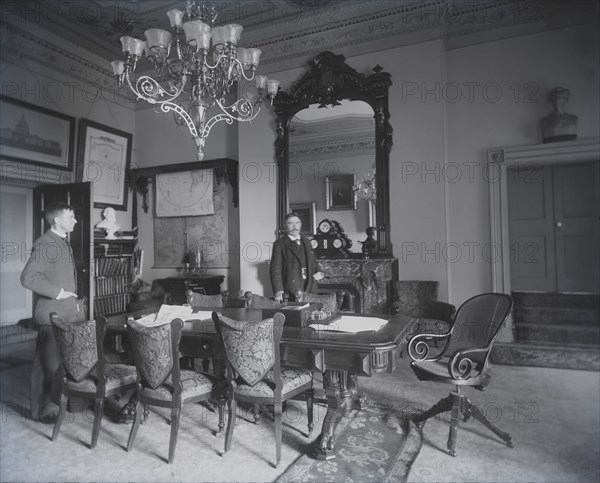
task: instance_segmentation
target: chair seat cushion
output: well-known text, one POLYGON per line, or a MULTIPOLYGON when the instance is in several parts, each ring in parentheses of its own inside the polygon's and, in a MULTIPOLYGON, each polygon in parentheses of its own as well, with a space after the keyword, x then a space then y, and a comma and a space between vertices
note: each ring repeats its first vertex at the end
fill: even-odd
MULTIPOLYGON (((283 398, 290 392, 306 384, 311 383, 312 379, 312 372, 308 369, 301 368, 281 367, 281 375, 283 384, 282 393, 283 398)), ((253 386, 242 383, 235 386, 235 394, 246 396, 261 397, 272 397, 274 385, 273 380, 273 374, 271 370, 262 380, 253 386)))
MULTIPOLYGON (((208 394, 213 390, 213 379, 206 375, 192 370, 180 370, 182 390, 182 401, 196 396, 208 394)), ((158 400, 165 401, 172 401, 172 376, 169 376, 162 385, 155 389, 147 388, 143 388, 143 394, 147 397, 158 400)))
MULTIPOLYGON (((106 385, 105 389, 108 391, 127 385, 135 384, 137 376, 135 366, 123 364, 106 364, 105 369, 106 385)), ((71 381, 67 381, 64 386, 69 389, 83 392, 96 393, 96 383, 95 378, 89 376, 79 382, 71 381)))

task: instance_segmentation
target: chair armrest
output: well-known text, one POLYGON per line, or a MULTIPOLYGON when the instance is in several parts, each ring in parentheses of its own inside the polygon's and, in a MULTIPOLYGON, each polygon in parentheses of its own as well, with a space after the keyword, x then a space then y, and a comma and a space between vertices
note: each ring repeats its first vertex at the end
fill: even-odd
POLYGON ((449 360, 448 366, 451 377, 456 380, 467 380, 480 375, 484 372, 491 348, 491 345, 484 348, 461 349, 456 351, 449 360))
MULTIPOLYGON (((430 333, 426 334, 417 334, 410 339, 408 346, 408 353, 411 359, 416 361, 427 360, 430 350, 429 342, 430 343, 441 340, 447 340, 451 333, 441 334, 435 334, 430 333)), ((430 360, 436 359, 440 356, 436 356, 435 358, 431 358, 430 360)))
POLYGON ((454 315, 456 311, 455 306, 449 303, 438 301, 434 303, 430 319, 431 318, 441 320, 447 323, 451 326, 453 322, 454 315))

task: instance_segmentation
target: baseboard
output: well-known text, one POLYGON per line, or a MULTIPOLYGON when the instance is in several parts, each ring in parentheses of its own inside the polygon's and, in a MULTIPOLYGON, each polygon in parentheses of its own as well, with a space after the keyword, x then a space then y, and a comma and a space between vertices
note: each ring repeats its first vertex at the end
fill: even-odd
POLYGON ((526 366, 557 368, 583 370, 600 371, 600 348, 597 346, 577 346, 561 347, 560 345, 542 344, 510 343, 495 343, 491 354, 492 362, 496 364, 526 366))

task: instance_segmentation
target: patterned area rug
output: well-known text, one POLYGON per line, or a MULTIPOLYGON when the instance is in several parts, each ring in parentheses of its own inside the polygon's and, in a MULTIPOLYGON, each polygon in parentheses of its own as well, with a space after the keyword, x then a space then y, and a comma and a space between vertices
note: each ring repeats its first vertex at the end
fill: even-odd
POLYGON ((396 409, 371 403, 365 411, 354 411, 340 422, 336 444, 337 454, 335 459, 327 461, 316 460, 309 455, 302 455, 277 481, 282 482, 306 482, 310 481, 329 482, 337 481, 354 482, 377 481, 406 482, 412 464, 418 455, 422 442, 422 433, 409 418, 410 414, 396 409))

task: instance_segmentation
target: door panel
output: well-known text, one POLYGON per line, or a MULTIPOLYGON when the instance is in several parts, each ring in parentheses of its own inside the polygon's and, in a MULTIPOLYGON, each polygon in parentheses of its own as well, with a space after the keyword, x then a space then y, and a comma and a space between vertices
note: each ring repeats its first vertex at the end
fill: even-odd
POLYGON ((556 166, 554 179, 555 219, 555 235, 557 255, 557 288, 559 292, 598 292, 600 288, 599 279, 599 247, 600 199, 599 192, 600 180, 598 163, 586 163, 568 166, 556 166))
POLYGON ((541 166, 533 168, 508 170, 507 188, 508 192, 511 282, 513 291, 577 292, 600 292, 600 262, 599 258, 600 236, 600 197, 598 187, 600 183, 599 163, 578 163, 569 165, 541 166))
POLYGON ((39 186, 34 189, 34 238, 38 237, 49 228, 42 215, 44 207, 55 201, 61 201, 69 204, 73 207, 77 222, 73 231, 68 237, 72 248, 77 272, 77 293, 79 298, 86 296, 88 300, 88 316, 93 313, 93 275, 94 271, 93 260, 93 228, 91 223, 92 217, 92 206, 93 193, 92 182, 58 185, 47 185, 39 186))
POLYGON ((539 167, 511 169, 507 171, 508 206, 509 216, 511 286, 514 291, 533 291, 538 290, 553 291, 556 277, 554 255, 552 185, 552 171, 546 170, 539 167))

